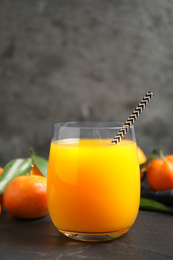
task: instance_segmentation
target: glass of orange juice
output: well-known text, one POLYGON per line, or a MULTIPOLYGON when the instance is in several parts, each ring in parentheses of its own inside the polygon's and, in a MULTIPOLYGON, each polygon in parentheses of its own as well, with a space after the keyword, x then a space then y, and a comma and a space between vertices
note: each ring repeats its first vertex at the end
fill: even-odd
POLYGON ((111 144, 111 140, 121 128, 124 123, 118 122, 70 122, 68 123, 59 123, 54 126, 54 133, 50 148, 48 171, 48 207, 50 216, 54 224, 58 229, 62 233, 68 237, 78 240, 87 241, 102 241, 111 240, 119 237, 128 231, 135 221, 139 210, 140 194, 140 179, 139 166, 137 154, 137 145, 135 139, 134 127, 131 126, 125 138, 123 138, 119 144, 111 144))

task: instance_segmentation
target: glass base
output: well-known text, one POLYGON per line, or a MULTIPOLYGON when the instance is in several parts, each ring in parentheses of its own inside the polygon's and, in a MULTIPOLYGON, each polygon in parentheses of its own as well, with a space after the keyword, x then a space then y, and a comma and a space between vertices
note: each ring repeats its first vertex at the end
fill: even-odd
POLYGON ((59 229, 60 232, 69 238, 71 238, 75 240, 87 242, 101 242, 108 241, 119 238, 120 237, 128 231, 130 229, 121 230, 117 232, 101 233, 86 233, 74 232, 62 230, 59 229))

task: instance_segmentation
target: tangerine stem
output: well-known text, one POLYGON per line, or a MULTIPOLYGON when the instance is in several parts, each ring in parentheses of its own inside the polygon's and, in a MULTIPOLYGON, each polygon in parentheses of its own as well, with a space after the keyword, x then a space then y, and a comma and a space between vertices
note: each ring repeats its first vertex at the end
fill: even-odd
POLYGON ((158 148, 160 149, 158 149, 160 157, 165 161, 166 161, 166 159, 164 155, 161 147, 158 148))
POLYGON ((31 169, 29 173, 30 178, 32 175, 32 170, 34 166, 34 164, 32 156, 34 155, 34 151, 33 147, 30 147, 30 157, 32 160, 31 169))
POLYGON ((32 169, 34 166, 32 162, 31 167, 31 168, 29 172, 29 176, 31 177, 32 175, 32 169))
POLYGON ((33 147, 30 147, 30 156, 31 158, 33 154, 34 156, 34 151, 33 147))

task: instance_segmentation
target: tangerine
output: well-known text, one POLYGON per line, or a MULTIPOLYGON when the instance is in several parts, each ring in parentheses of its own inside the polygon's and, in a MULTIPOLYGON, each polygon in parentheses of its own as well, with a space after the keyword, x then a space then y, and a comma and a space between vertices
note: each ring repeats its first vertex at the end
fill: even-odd
POLYGON ((146 162, 147 159, 142 149, 138 146, 137 147, 138 157, 139 163, 140 165, 146 162))
POLYGON ((31 170, 31 174, 34 175, 43 176, 43 174, 41 172, 33 162, 33 166, 31 170))
MULTIPOLYGON (((0 215, 1 213, 1 207, 3 203, 3 194, 1 194, 0 197, 0 215)), ((0 176, 3 171, 3 168, 1 166, 0 169, 0 176)))
POLYGON ((151 189, 155 191, 161 191, 171 189, 173 189, 173 155, 166 155, 164 157, 152 160, 148 166, 146 176, 147 182, 151 189))
POLYGON ((47 201, 47 180, 45 177, 41 176, 30 176, 26 175, 28 176, 19 176, 13 179, 8 185, 5 190, 3 198, 4 204, 4 205, 9 213, 15 217, 19 218, 28 219, 32 219, 41 217, 45 216, 48 212, 47 201))
MULTIPOLYGON (((146 162, 147 160, 147 159, 142 149, 138 146, 137 145, 137 149, 138 157, 139 165, 140 165, 146 162)), ((140 178, 142 179, 144 175, 145 171, 145 168, 143 168, 140 172, 140 178)))

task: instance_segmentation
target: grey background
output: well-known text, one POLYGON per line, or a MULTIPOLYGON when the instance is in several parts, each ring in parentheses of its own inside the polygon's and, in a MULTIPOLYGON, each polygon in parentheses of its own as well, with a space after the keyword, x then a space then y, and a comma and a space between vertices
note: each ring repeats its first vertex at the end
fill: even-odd
POLYGON ((13 159, 19 157, 25 157, 29 155, 29 147, 33 147, 38 155, 48 158, 50 141, 52 134, 53 124, 60 121, 83 120, 111 120, 116 119, 124 121, 148 90, 153 91, 155 96, 135 124, 138 144, 148 156, 150 150, 161 145, 166 154, 173 153, 173 144, 172 140, 173 126, 172 114, 173 104, 173 1, 169 0, 108 0, 37 0, 14 1, 10 0, 0 0, 0 162, 1 166, 13 159))

